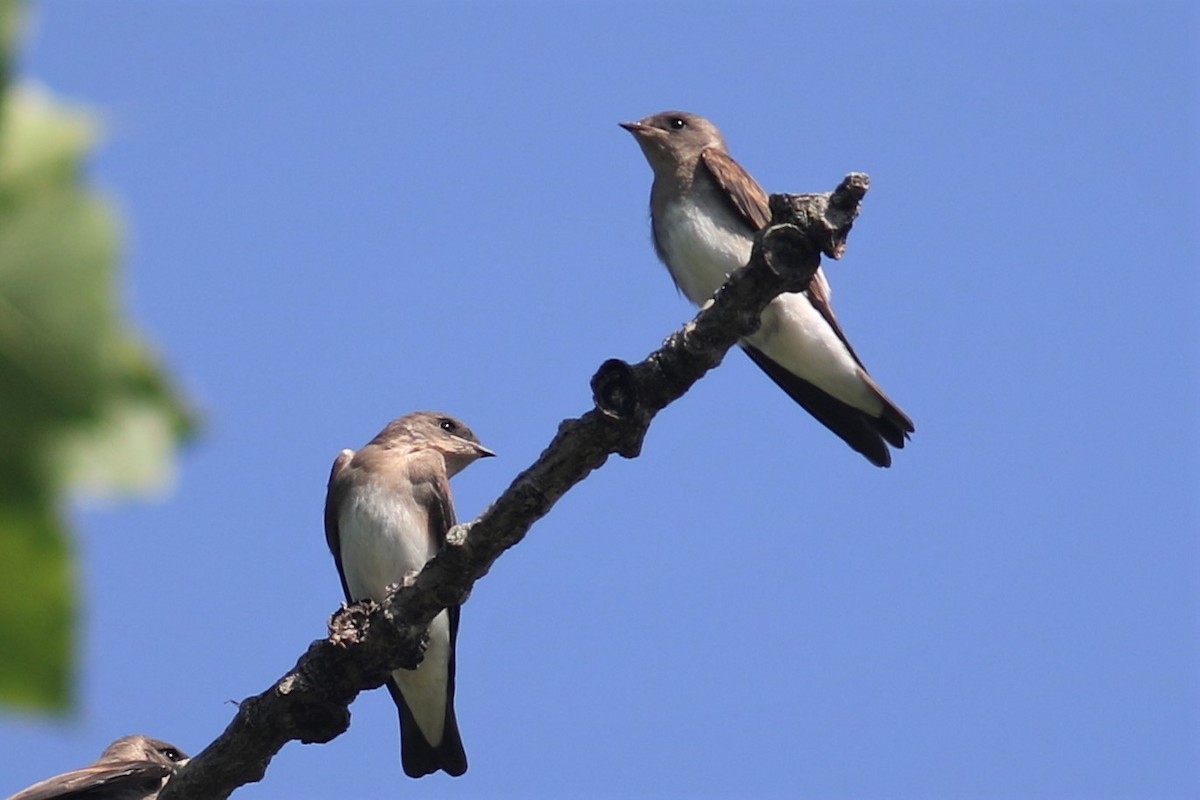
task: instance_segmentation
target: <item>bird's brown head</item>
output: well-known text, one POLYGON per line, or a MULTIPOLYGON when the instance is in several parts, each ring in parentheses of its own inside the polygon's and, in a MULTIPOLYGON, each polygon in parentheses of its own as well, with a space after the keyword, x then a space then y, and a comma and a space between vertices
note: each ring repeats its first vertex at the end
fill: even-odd
POLYGON ((479 458, 495 456, 494 452, 482 445, 472 430, 463 422, 443 412, 423 411, 409 414, 392 421, 371 443, 385 448, 398 447, 412 448, 417 447, 433 449, 442 454, 446 464, 447 472, 451 477, 479 458))
POLYGON ((655 173, 674 171, 678 166, 695 160, 705 148, 711 148, 726 151, 725 141, 716 126, 703 117, 683 111, 665 111, 644 118, 636 122, 619 123, 634 136, 655 173))
POLYGON ((180 766, 188 761, 188 756, 173 745, 164 741, 140 735, 121 737, 107 747, 100 759, 107 761, 146 761, 176 766, 180 766))

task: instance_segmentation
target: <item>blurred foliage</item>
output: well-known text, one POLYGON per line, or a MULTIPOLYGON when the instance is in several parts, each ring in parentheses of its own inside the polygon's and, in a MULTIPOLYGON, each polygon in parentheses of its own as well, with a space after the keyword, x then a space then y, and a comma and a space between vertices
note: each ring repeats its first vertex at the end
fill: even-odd
POLYGON ((120 234, 118 222, 107 202, 84 184, 81 169, 98 133, 91 117, 52 98, 46 91, 11 81, 12 50, 20 32, 20 7, 12 0, 0 0, 1 65, 0 84, 0 703, 20 708, 64 713, 71 706, 77 611, 75 571, 65 512, 66 498, 81 491, 106 498, 159 489, 169 480, 174 450, 192 432, 193 420, 148 345, 133 332, 119 309, 117 283, 120 234))

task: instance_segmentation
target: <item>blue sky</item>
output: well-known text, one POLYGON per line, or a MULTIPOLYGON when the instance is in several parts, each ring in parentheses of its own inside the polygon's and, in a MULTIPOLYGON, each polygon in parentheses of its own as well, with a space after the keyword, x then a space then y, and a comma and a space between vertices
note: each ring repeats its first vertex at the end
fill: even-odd
POLYGON ((462 615, 457 708, 471 767, 465 778, 409 780, 400 771, 395 709, 382 691, 358 698, 350 731, 327 746, 288 745, 246 797, 468 797, 1179 798, 1200 795, 1200 712, 1197 554, 1200 418, 1197 254, 1200 17, 1181 3, 786 4, 746 6, 489 4, 410 8, 388 3, 38 3, 20 72, 102 112, 108 133, 90 172, 127 220, 126 305, 205 413, 204 436, 182 456, 176 488, 158 500, 76 511, 84 609, 79 712, 67 722, 0 716, 0 795, 92 758, 114 737, 143 731, 197 752, 227 725, 235 700, 267 688, 323 630, 341 592, 322 534, 323 489, 332 457, 411 409, 440 408, 462 417, 502 457, 477 464, 454 481, 460 517, 475 517, 548 442, 559 420, 588 410, 588 377, 606 357, 639 359, 692 314, 650 249, 646 206, 651 172, 620 122, 671 107, 703 113, 721 126, 736 157, 771 191, 826 191, 848 171, 867 171, 874 182, 844 260, 827 266, 841 322, 877 380, 916 421, 917 433, 889 471, 874 469, 801 411, 738 353, 656 420, 639 460, 614 460, 564 499, 478 586, 462 615))

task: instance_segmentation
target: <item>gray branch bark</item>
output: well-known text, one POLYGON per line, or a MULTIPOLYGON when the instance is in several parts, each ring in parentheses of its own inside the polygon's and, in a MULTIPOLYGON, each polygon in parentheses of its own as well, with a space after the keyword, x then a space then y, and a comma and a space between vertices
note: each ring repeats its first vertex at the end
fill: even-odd
POLYGON ((729 348, 757 329, 762 309, 779 293, 805 289, 819 265, 821 253, 838 259, 869 183, 866 174, 852 173, 832 193, 770 196, 771 224, 758 235, 748 266, 734 273, 698 315, 640 362, 632 365, 616 359, 605 362, 591 380, 595 407, 576 419, 564 420, 548 447, 477 520, 453 529, 446 547, 412 580, 378 604, 366 600, 342 608, 329 619, 329 638, 313 642, 293 667, 270 688, 241 702, 233 720, 221 735, 175 775, 161 793, 161 800, 220 800, 239 786, 262 779, 273 756, 289 741, 326 743, 349 728, 349 705, 361 691, 381 686, 392 670, 418 666, 427 625, 444 607, 465 602, 472 588, 504 551, 517 544, 558 499, 614 454, 636 458, 653 417, 721 362, 729 348))

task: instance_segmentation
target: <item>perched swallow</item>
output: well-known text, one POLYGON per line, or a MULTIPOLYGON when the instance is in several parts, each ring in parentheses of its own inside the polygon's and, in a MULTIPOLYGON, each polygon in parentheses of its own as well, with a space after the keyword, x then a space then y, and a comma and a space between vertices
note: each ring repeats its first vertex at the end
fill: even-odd
POLYGON ((7 800, 151 800, 157 796, 169 777, 188 760, 187 756, 171 744, 140 735, 119 738, 108 746, 99 758, 91 765, 46 779, 11 796, 7 800))
MULTIPOLYGON (((636 138, 654 173, 650 204, 654 246, 680 291, 697 306, 706 303, 732 272, 748 263, 754 235, 770 221, 767 195, 757 182, 729 155, 723 136, 709 120, 687 112, 669 111, 620 125, 636 138)), ((914 429, 912 421, 892 402, 870 376, 841 329, 830 304, 831 287, 820 268, 805 292, 780 294, 762 313, 760 330, 741 342, 742 349, 796 402, 875 465, 886 468, 892 462, 888 444, 900 449, 914 429)))
MULTIPOLYGON (((348 602, 369 598, 382 602, 390 585, 400 583, 409 572, 419 571, 439 550, 455 520, 449 479, 480 457, 494 456, 466 425, 450 416, 433 412, 416 412, 394 420, 359 451, 345 450, 335 460, 330 477, 325 508, 326 539, 335 561, 348 602)), ((462 775, 468 767, 454 712, 455 648, 460 609, 456 605, 438 614, 429 625, 428 646, 417 670, 396 670, 386 684, 399 710, 402 765, 407 776, 420 777, 441 769, 453 776, 462 775)))

